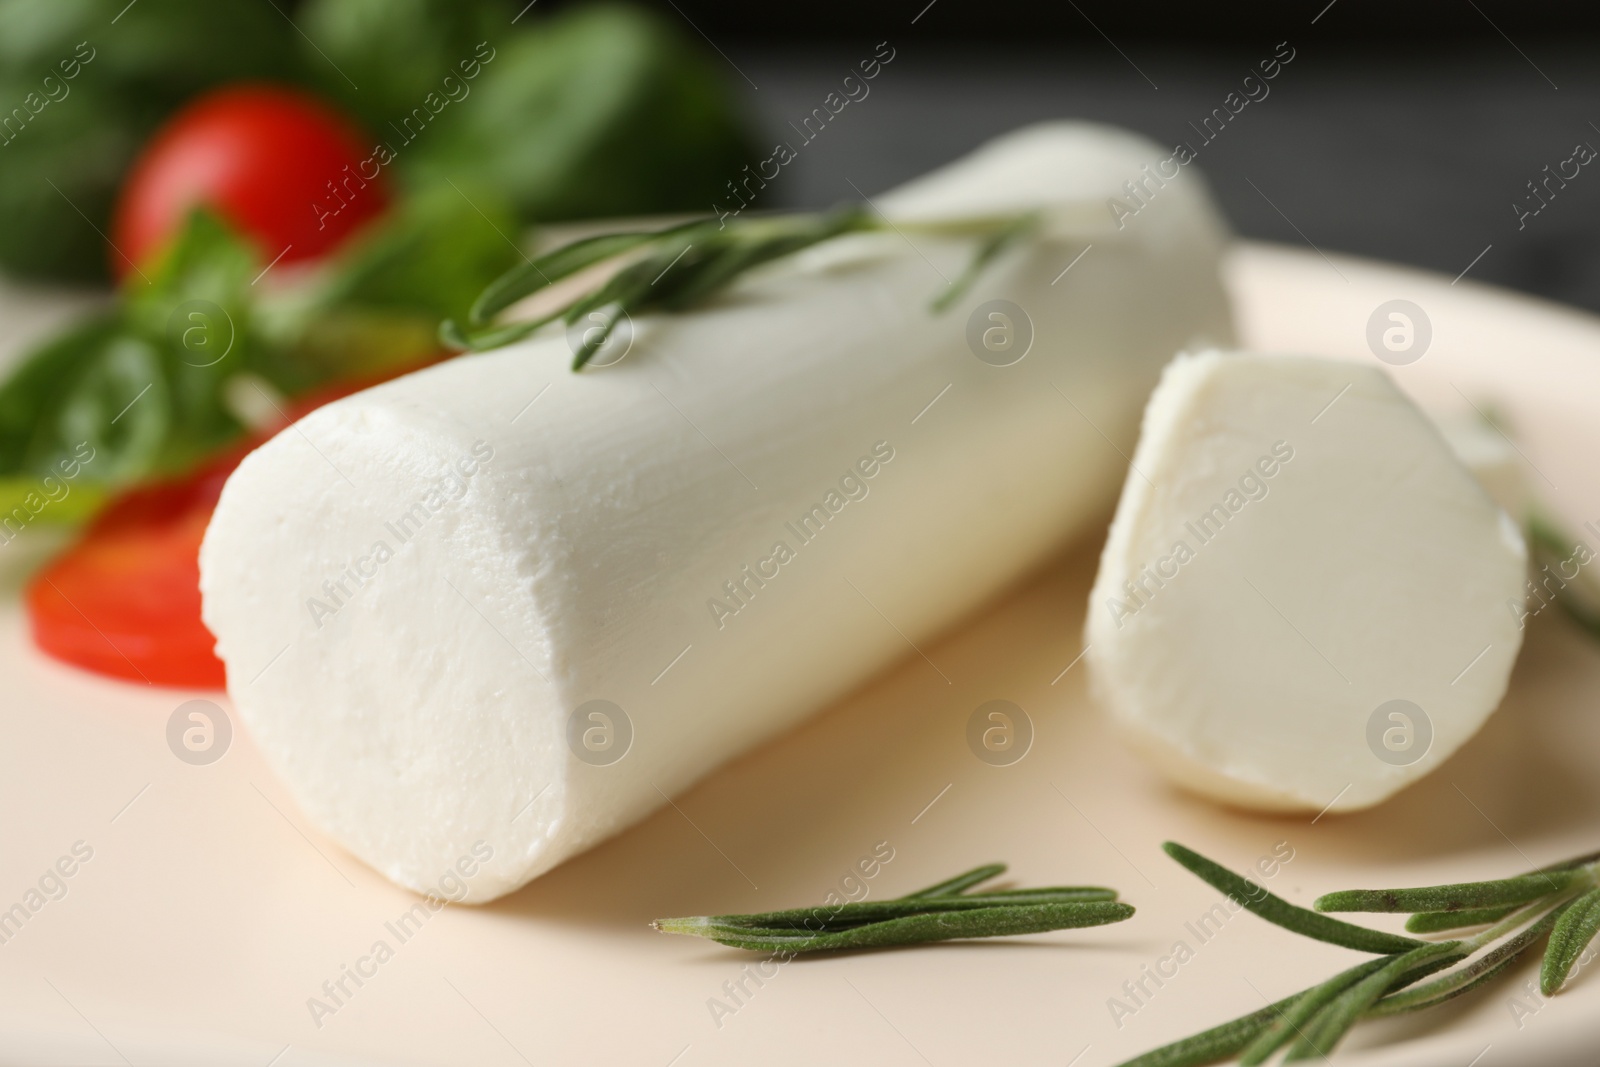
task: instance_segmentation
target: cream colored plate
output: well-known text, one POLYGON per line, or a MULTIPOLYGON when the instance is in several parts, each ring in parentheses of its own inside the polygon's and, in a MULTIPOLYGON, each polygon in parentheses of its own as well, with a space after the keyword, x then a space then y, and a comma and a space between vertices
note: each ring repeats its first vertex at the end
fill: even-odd
MULTIPOLYGON (((243 736, 212 766, 180 763, 164 739, 169 714, 192 695, 107 682, 45 661, 27 646, 14 596, 27 545, 0 548, 6 586, 0 618, 0 908, 10 907, 80 840, 94 855, 0 947, 0 1063, 54 1064, 625 1063, 656 1067, 720 1064, 1110 1064, 1323 978, 1352 957, 1238 914, 1194 931, 1220 898, 1157 850, 1170 837, 1242 867, 1280 847, 1294 855, 1266 884, 1301 903, 1335 887, 1492 877, 1600 846, 1600 649, 1548 614, 1535 622, 1506 703, 1482 734, 1429 779, 1378 810, 1350 817, 1266 818, 1225 811, 1171 791, 1108 738, 1085 698, 1079 631, 1095 546, 1056 562, 925 651, 952 685, 916 655, 789 736, 729 766, 636 828, 488 908, 445 908, 402 943, 388 927, 417 902, 311 831, 243 736), (653 916, 763 909, 816 902, 881 841, 895 856, 869 884, 874 897, 894 896, 981 862, 1006 859, 1020 882, 1114 884, 1141 910, 1132 922, 1096 930, 792 962, 759 985, 740 971, 758 957, 648 930, 653 916), (1033 750, 1010 768, 980 763, 963 741, 969 713, 994 697, 1020 703, 1037 725, 1033 750), (382 940, 394 954, 317 1026, 307 1001, 382 940), (1123 991, 1183 940, 1193 957, 1138 999, 1123 991), (711 1001, 744 977, 742 1004, 713 1016, 711 1001), (1136 1010, 1113 1018, 1111 997, 1136 1010)), ((1600 321, 1520 296, 1387 266, 1246 244, 1230 264, 1244 338, 1254 346, 1368 359, 1367 318, 1388 299, 1414 300, 1432 321, 1432 347, 1395 376, 1430 408, 1456 410, 1491 399, 1512 420, 1544 496, 1572 521, 1600 517, 1600 321)), ((1548 1006, 1520 989, 1528 970, 1463 1004, 1395 1025, 1363 1027, 1337 1058, 1346 1064, 1449 1067, 1593 1063, 1600 1027, 1600 974, 1588 974, 1548 1006)), ((15 311, 0 300, 0 328, 16 339, 15 311)))

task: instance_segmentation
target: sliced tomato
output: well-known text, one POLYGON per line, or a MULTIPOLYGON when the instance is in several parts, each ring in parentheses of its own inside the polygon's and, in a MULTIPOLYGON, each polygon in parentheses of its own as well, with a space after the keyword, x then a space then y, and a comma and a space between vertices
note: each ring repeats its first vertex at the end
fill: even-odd
MULTIPOLYGON (((267 431, 217 457, 185 478, 139 486, 112 500, 75 543, 36 574, 25 589, 24 600, 35 645, 54 658, 105 675, 150 684, 191 688, 221 688, 225 682, 224 666, 214 653, 215 639, 202 623, 198 559, 201 541, 226 479, 247 454, 271 435, 267 431)), ((298 399, 286 412, 291 421, 331 401, 418 368, 419 364, 376 378, 343 381, 298 399)))
POLYGON ((184 481, 161 483, 136 489, 115 500, 96 518, 80 541, 33 577, 24 595, 35 644, 51 656, 102 674, 161 685, 221 688, 225 679, 222 665, 213 652, 214 639, 201 622, 198 561, 200 543, 225 479, 245 454, 241 448, 184 481))

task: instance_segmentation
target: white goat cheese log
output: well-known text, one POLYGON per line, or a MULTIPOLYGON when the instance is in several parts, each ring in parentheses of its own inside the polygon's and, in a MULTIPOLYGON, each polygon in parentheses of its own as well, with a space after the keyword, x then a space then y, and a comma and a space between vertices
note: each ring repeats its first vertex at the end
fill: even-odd
POLYGON ((1232 330, 1217 265, 1227 235, 1196 172, 1163 179, 1146 166, 1167 153, 1123 131, 1083 124, 1052 124, 1021 130, 874 201, 899 229, 838 239, 755 272, 704 310, 640 319, 626 359, 575 374, 563 334, 445 363, 328 405, 250 454, 227 484, 201 551, 203 603, 240 717, 311 821, 354 854, 400 884, 425 892, 465 856, 471 901, 494 899, 637 820, 723 762, 835 699, 997 591, 1110 508, 1145 399, 1171 354, 1193 342, 1226 343, 1232 330), (935 314, 929 304, 966 265, 975 240, 931 235, 916 222, 998 217, 1034 208, 1046 213, 1041 235, 999 257, 955 308, 935 314), (1119 226, 1107 205, 1140 181, 1142 208, 1119 226))

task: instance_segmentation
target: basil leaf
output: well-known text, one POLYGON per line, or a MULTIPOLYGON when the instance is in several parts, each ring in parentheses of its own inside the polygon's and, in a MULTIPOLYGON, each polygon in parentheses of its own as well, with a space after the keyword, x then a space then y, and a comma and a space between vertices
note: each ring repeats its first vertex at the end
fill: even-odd
POLYGON ((535 8, 518 25, 519 33, 488 38, 479 60, 481 68, 465 99, 447 104, 427 125, 398 132, 386 123, 399 121, 423 101, 409 101, 402 116, 391 116, 380 131, 415 184, 469 178, 502 194, 528 222, 686 210, 704 211, 746 162, 753 159, 722 70, 674 26, 641 8, 595 3, 543 18, 535 8))
POLYGON ((515 5, 509 0, 308 0, 297 16, 308 37, 315 41, 328 60, 309 68, 320 89, 381 139, 393 136, 389 123, 399 123, 416 107, 425 107, 429 92, 443 96, 453 88, 443 83, 447 75, 470 86, 477 61, 474 52, 480 42, 500 43, 510 33, 525 30, 534 14, 512 23, 527 0, 515 5))
POLYGON ((448 185, 421 191, 406 200, 389 223, 370 233, 341 258, 323 306, 344 305, 409 313, 428 317, 426 327, 430 338, 441 319, 463 316, 481 291, 504 272, 525 262, 515 242, 521 229, 510 206, 492 191, 461 181, 455 189, 448 185))
POLYGON ((0 476, 26 481, 51 475, 67 456, 83 461, 80 482, 111 487, 185 470, 239 436, 244 428, 230 412, 224 396, 228 378, 249 370, 284 388, 296 380, 289 365, 253 336, 249 284, 256 266, 251 248, 215 217, 202 211, 193 213, 161 261, 148 270, 149 284, 130 285, 114 309, 82 321, 35 349, 0 387, 0 476))
POLYGON ((105 277, 108 252, 104 243, 114 194, 134 157, 164 118, 195 93, 221 82, 255 78, 300 80, 300 39, 284 16, 257 0, 142 0, 130 6, 125 0, 0 0, 0 183, 0 266, 21 275, 69 280, 97 280, 105 277))
POLYGON ((84 475, 93 481, 119 481, 138 476, 154 468, 163 447, 171 417, 170 399, 157 351, 125 331, 117 315, 89 319, 34 352, 0 389, 0 474, 27 482, 51 474, 62 460, 75 456, 89 459, 91 470, 84 475))

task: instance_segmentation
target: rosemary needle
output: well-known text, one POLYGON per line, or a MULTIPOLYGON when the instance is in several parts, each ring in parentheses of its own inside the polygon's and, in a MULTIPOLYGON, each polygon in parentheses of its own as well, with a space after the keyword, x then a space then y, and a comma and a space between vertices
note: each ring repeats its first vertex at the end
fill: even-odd
POLYGON ((1455 930, 1497 922, 1515 910, 1516 905, 1504 905, 1496 907, 1463 909, 1455 911, 1429 911, 1413 913, 1405 924, 1406 931, 1414 933, 1428 933, 1455 930))
POLYGON ((1523 904, 1575 886, 1592 883, 1589 874, 1581 869, 1521 876, 1492 882, 1469 883, 1409 889, 1343 891, 1318 898, 1314 905, 1318 911, 1430 913, 1491 909, 1500 906, 1523 904))
POLYGON ((791 953, 898 946, 945 940, 1015 935, 1102 925, 1128 919, 1135 910, 1116 900, 1116 891, 1100 887, 1055 887, 972 893, 966 891, 1004 872, 1003 864, 990 864, 896 899, 877 902, 861 901, 752 914, 659 919, 651 925, 662 932, 704 937, 728 946, 755 951, 791 953))
POLYGON ((1600 887, 1590 890, 1576 900, 1555 919, 1541 973, 1541 991, 1547 996, 1554 994, 1563 984, 1579 957, 1600 930, 1600 887))
POLYGON ((1428 1009, 1471 991, 1498 977, 1540 941, 1548 939, 1540 981, 1545 996, 1557 992, 1581 954, 1600 931, 1600 854, 1590 853, 1506 879, 1406 889, 1350 890, 1326 895, 1315 902, 1316 910, 1413 911, 1407 929, 1419 933, 1484 926, 1478 933, 1458 940, 1426 941, 1400 937, 1342 922, 1332 927, 1321 924, 1327 917, 1281 900, 1241 876, 1181 846, 1170 843, 1163 847, 1173 858, 1259 916, 1302 935, 1380 954, 1305 990, 1232 1021, 1136 1057, 1119 1067, 1198 1067, 1236 1057, 1245 1065, 1261 1064, 1281 1050, 1285 1063, 1326 1057, 1360 1019, 1428 1009))
POLYGON ((1311 938, 1362 951, 1385 953, 1404 952, 1424 944, 1420 941, 1372 930, 1325 916, 1291 904, 1222 866, 1176 843, 1167 842, 1162 849, 1192 872, 1227 895, 1236 903, 1270 922, 1311 938))

